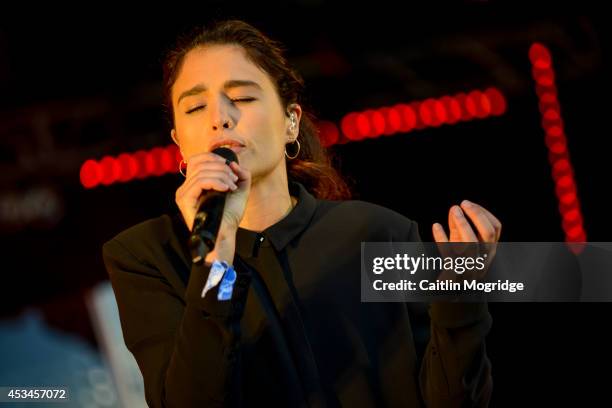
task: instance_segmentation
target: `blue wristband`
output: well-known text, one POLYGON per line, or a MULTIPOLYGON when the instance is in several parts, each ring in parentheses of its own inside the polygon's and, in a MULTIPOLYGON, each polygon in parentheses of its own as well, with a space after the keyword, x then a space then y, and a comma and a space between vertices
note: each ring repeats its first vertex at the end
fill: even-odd
POLYGON ((228 264, 228 267, 219 286, 217 299, 220 301, 231 300, 233 289, 234 284, 236 281, 236 273, 232 266, 228 264))
POLYGON ((202 292, 202 299, 208 291, 219 284, 217 299, 220 301, 230 300, 232 296, 233 288, 237 276, 235 271, 231 265, 224 261, 215 260, 211 266, 208 278, 202 292))

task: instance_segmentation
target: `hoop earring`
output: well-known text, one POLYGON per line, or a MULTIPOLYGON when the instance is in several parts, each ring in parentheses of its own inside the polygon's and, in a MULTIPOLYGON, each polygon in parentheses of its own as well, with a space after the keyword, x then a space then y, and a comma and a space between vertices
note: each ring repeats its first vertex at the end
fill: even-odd
POLYGON ((180 174, 184 176, 186 179, 186 175, 183 170, 187 165, 187 163, 183 158, 179 164, 179 170, 180 174), (185 166, 183 168, 183 164, 184 162, 185 166))
POLYGON ((287 150, 285 146, 285 153, 286 157, 290 160, 295 159, 299 154, 301 147, 301 146, 298 139, 297 141, 297 137, 292 143, 293 144, 297 143, 297 150, 295 154, 291 156, 287 153, 287 150))

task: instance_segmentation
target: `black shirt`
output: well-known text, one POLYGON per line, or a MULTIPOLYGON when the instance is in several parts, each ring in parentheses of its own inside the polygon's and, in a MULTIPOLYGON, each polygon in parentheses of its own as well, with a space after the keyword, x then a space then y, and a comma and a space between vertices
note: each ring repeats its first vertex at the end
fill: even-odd
POLYGON ((492 386, 489 362, 483 341, 491 326, 491 319, 485 303, 435 303, 428 308, 431 321, 430 337, 423 355, 417 355, 411 322, 417 321, 423 305, 399 303, 366 303, 360 301, 360 242, 420 241, 417 224, 401 215, 383 207, 360 201, 332 201, 316 199, 299 184, 291 183, 289 192, 298 199, 297 204, 287 216, 261 233, 238 229, 233 263, 238 275, 231 301, 216 301, 217 288, 200 297, 210 267, 192 264, 187 246, 189 232, 179 214, 151 219, 122 232, 103 246, 104 259, 117 300, 125 343, 137 361, 144 379, 146 400, 151 407, 234 406, 282 406, 408 407, 487 406, 492 386))

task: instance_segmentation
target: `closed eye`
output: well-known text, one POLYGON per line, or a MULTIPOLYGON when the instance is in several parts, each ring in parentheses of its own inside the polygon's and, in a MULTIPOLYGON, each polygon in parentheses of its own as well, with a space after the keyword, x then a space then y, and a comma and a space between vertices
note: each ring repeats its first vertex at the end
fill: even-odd
POLYGON ((187 112, 186 110, 186 114, 190 114, 196 111, 203 109, 206 106, 204 105, 200 105, 188 110, 187 112))
MULTIPOLYGON (((243 98, 236 98, 230 99, 232 103, 232 104, 237 103, 246 103, 251 102, 256 100, 256 98, 250 97, 245 97, 243 98)), ((201 105, 190 109, 186 112, 186 114, 190 114, 203 109, 207 106, 205 105, 201 105)))
POLYGON ((246 97, 242 98, 235 98, 230 100, 234 103, 241 102, 251 102, 255 100, 255 98, 251 97, 246 97))

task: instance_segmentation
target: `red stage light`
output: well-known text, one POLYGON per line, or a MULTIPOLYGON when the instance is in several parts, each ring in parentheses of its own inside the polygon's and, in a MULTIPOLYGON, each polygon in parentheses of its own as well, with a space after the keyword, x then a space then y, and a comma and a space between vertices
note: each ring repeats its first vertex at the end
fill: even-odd
POLYGON ((433 114, 432 113, 429 108, 429 106, 425 103, 421 103, 418 108, 417 113, 418 111, 418 117, 423 125, 426 126, 433 126, 434 122, 433 114))
POLYGON ((432 102, 432 106, 434 114, 440 124, 443 124, 448 122, 448 117, 447 110, 444 104, 439 100, 435 100, 432 102))
POLYGON ((177 166, 175 160, 175 152, 167 147, 162 149, 161 158, 161 168, 162 174, 171 173, 176 172, 177 166))
POLYGON ((550 149, 553 153, 561 154, 567 151, 567 147, 564 139, 561 140, 551 144, 550 149))
POLYGON ((141 179, 142 179, 148 176, 147 167, 146 160, 147 162, 147 154, 145 151, 141 150, 134 153, 133 156, 137 164, 137 169, 136 178, 141 179))
POLYGON ((552 109, 558 112, 560 112, 560 106, 558 102, 559 101, 547 102, 540 101, 539 104, 539 109, 542 114, 550 109, 552 109))
POLYGON ((543 116, 545 117, 543 118, 549 121, 556 121, 560 119, 560 116, 558 111, 553 109, 550 109, 546 110, 543 116))
POLYGON ((440 103, 442 103, 444 107, 446 114, 446 123, 451 124, 455 123, 461 119, 461 109, 457 101, 453 98, 449 96, 445 96, 440 99, 440 103))
POLYGON ((338 142, 339 136, 339 131, 334 123, 329 121, 321 121, 318 123, 319 131, 319 135, 321 142, 324 147, 330 146, 338 142))
POLYGON ((159 176, 165 173, 163 162, 162 164, 164 150, 160 147, 155 147, 149 152, 153 165, 152 172, 151 170, 151 175, 155 176, 159 176))
POLYGON ((553 137, 561 137, 563 134, 563 129, 559 126, 552 125, 554 126, 550 126, 545 129, 546 133, 547 134, 553 137))
POLYGON ((556 161, 554 163, 552 167, 553 175, 553 179, 556 179, 562 175, 570 171, 571 171, 570 165, 567 159, 563 158, 556 161))
POLYGON ((438 115, 437 104, 437 99, 429 98, 421 103, 419 110, 421 117, 423 123, 429 126, 436 127, 440 126, 446 118, 443 105, 441 106, 442 110, 442 116, 438 115))
POLYGON ((559 199, 563 206, 569 206, 576 202, 576 194, 572 192, 570 192, 562 195, 559 199))
POLYGON ((540 97, 540 102, 544 104, 549 103, 553 104, 558 102, 558 98, 557 93, 552 91, 548 90, 546 92, 542 92, 541 96, 540 97))
POLYGON ((380 109, 380 113, 384 116, 385 120, 385 124, 386 124, 384 132, 385 135, 391 135, 400 131, 402 124, 401 115, 398 109, 393 107, 391 108, 384 108, 380 109))
POLYGON ((343 133, 348 139, 353 140, 359 140, 357 129, 357 113, 349 113, 342 118, 341 123, 341 129, 343 133))
POLYGON ((476 90, 469 93, 466 98, 466 107, 470 114, 472 116, 476 118, 482 118, 487 115, 483 115, 484 112, 481 106, 481 92, 476 90))
POLYGON ((101 183, 105 185, 109 185, 118 180, 121 176, 121 167, 119 163, 113 158, 109 156, 105 156, 100 162, 100 167, 102 170, 102 176, 101 183))
POLYGON ((150 152, 145 152, 145 168, 146 176, 144 177, 149 177, 156 174, 156 170, 157 172, 155 158, 151 152, 149 151, 150 152))
POLYGON ((175 169, 178 169, 178 164, 181 163, 181 162, 183 158, 181 153, 177 145, 173 144, 168 146, 168 149, 171 151, 174 158, 175 164, 175 169))
POLYGON ((566 231, 566 234, 569 239, 567 240, 570 242, 586 242, 586 234, 582 226, 579 225, 568 228, 566 231))
POLYGON ((401 121, 401 126, 400 131, 406 133, 411 131, 416 125, 417 121, 417 117, 415 112, 411 106, 404 104, 396 105, 396 109, 400 115, 401 121))
POLYGON ((366 113, 369 119, 370 123, 370 132, 368 136, 374 138, 383 135, 386 127, 385 118, 381 112, 377 110, 367 110, 366 113))
POLYGON ((556 183, 559 187, 564 188, 568 188, 572 186, 573 185, 573 181, 571 176, 567 175, 564 175, 557 179, 556 183))
POLYGON ((569 219, 564 216, 562 219, 562 229, 567 232, 566 233, 572 230, 577 227, 581 229, 583 229, 582 224, 582 217, 578 216, 573 217, 575 218, 569 219))
POLYGON ((487 94, 480 92, 479 91, 480 97, 480 106, 482 114, 482 118, 484 118, 491 115, 492 113, 492 105, 490 100, 487 94))
POLYGON ((533 65, 539 60, 548 61, 548 65, 552 64, 551 63, 551 56, 549 50, 543 44, 539 43, 534 43, 530 48, 529 53, 529 57, 533 65))
POLYGON ((356 124, 357 130, 358 140, 368 138, 372 131, 370 122, 369 117, 367 113, 358 113, 356 119, 356 124))
POLYGON ((485 91, 485 94, 488 98, 490 102, 491 106, 491 114, 499 116, 505 113, 507 106, 505 99, 501 92, 495 88, 490 88, 485 91))
POLYGON ((535 76, 535 79, 538 84, 542 86, 551 86, 554 84, 555 80, 554 73, 551 71, 545 71, 547 72, 542 72, 535 76))
MULTIPOLYGON (((461 109, 461 120, 466 121, 470 120, 475 116, 471 113, 471 109, 468 109, 467 104, 468 103, 467 99, 467 95, 464 93, 460 93, 455 96, 455 99, 458 103, 461 109)), ((474 107, 472 105, 472 111, 474 107)))
POLYGON ((563 214, 563 218, 564 218, 569 222, 575 222, 579 220, 580 218, 580 212, 575 208, 572 209, 568 211, 563 214))
POLYGON ((537 69, 549 69, 551 66, 551 61, 544 58, 543 58, 536 60, 534 64, 537 69))
POLYGON ((576 187, 574 183, 572 183, 568 185, 560 185, 560 184, 556 182, 555 185, 555 192, 557 197, 560 197, 566 194, 573 193, 573 194, 577 194, 576 189, 576 187))
POLYGON ((85 161, 81 167, 80 172, 80 180, 82 185, 86 188, 93 188, 97 186, 101 181, 102 176, 102 172, 98 163, 94 160, 90 159, 85 161))
POLYGON ((470 119, 471 118, 475 117, 479 117, 479 110, 477 105, 478 105, 480 101, 479 100, 478 95, 473 92, 469 94, 468 94, 465 99, 465 106, 466 110, 469 114, 470 119))
POLYGON ((127 182, 132 180, 136 175, 138 170, 138 166, 135 159, 131 155, 126 153, 123 153, 118 156, 117 161, 119 162, 121 169, 121 176, 119 181, 123 182, 127 182))

